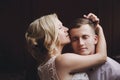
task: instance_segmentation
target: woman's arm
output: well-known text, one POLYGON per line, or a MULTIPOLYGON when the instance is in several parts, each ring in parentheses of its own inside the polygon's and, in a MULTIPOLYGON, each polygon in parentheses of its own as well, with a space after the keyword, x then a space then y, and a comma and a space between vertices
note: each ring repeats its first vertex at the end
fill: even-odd
MULTIPOLYGON (((96 25, 96 30, 98 35, 98 43, 96 47, 96 53, 106 53, 106 54, 103 54, 103 56, 107 57, 107 47, 106 47, 106 42, 102 27, 99 24, 96 25)), ((102 55, 102 54, 101 54, 102 55)))

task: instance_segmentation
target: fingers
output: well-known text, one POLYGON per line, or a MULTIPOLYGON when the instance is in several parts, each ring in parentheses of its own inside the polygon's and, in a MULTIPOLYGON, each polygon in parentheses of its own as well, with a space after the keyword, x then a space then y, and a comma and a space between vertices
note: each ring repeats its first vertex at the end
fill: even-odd
POLYGON ((88 18, 87 15, 83 15, 83 17, 88 18))
POLYGON ((95 14, 91 13, 87 14, 89 15, 83 15, 85 18, 90 19, 94 22, 95 22, 99 23, 99 19, 95 14))

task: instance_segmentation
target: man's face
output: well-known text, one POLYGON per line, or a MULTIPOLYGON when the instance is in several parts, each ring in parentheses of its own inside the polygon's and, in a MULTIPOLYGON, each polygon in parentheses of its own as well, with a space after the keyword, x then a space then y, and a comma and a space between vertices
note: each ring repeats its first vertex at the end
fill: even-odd
POLYGON ((95 53, 95 44, 96 44, 98 40, 96 35, 95 34, 94 30, 87 24, 83 25, 79 28, 74 28, 70 30, 71 42, 73 49, 76 54, 85 55, 90 55, 95 53))

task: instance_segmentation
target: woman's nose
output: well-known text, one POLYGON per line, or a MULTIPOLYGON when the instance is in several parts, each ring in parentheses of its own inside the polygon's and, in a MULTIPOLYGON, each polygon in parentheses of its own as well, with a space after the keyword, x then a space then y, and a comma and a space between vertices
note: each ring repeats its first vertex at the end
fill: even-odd
POLYGON ((66 31, 70 30, 66 27, 64 27, 65 31, 66 31))

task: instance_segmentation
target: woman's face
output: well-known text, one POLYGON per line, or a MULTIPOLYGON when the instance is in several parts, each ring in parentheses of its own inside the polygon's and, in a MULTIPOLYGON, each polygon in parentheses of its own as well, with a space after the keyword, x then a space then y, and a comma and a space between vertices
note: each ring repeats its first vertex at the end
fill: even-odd
POLYGON ((59 20, 57 21, 58 25, 57 28, 58 26, 58 32, 59 30, 58 34, 58 38, 62 46, 63 45, 70 43, 70 40, 68 32, 69 29, 67 27, 63 26, 62 22, 59 20))

